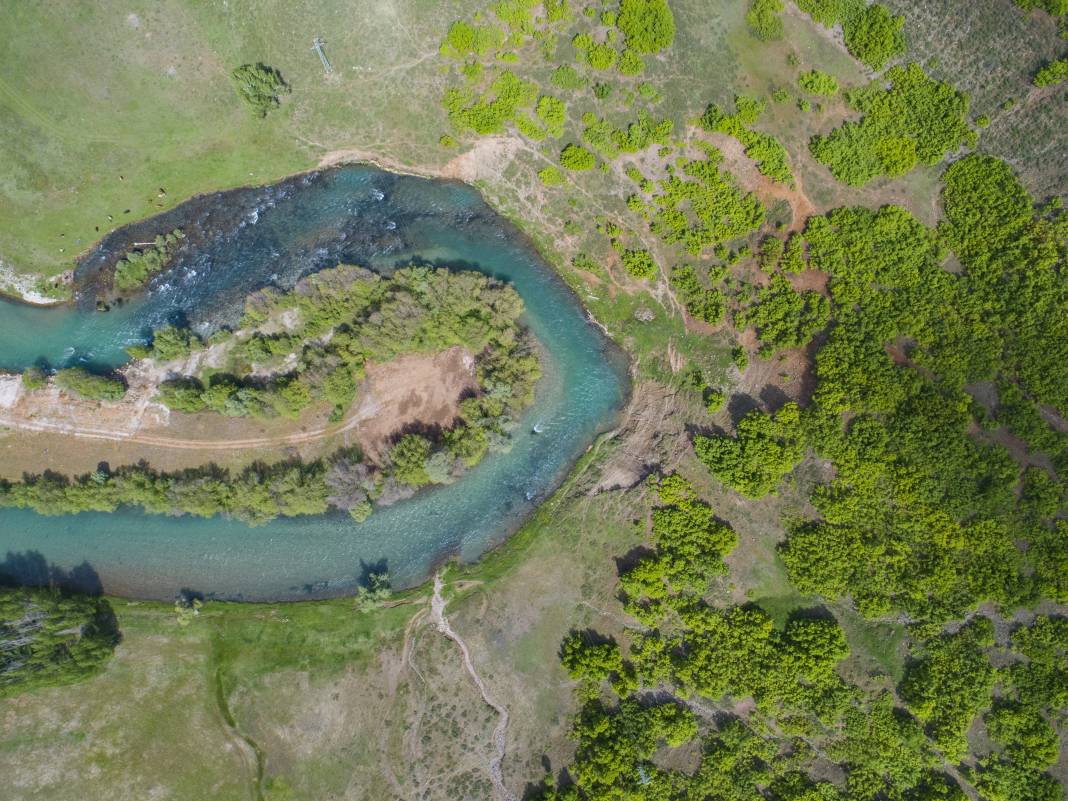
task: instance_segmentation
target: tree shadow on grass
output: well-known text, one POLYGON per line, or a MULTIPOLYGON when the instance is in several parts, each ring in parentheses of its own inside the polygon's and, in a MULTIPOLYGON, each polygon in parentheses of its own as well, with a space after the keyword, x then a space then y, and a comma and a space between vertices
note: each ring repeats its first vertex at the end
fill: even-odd
POLYGON ((32 550, 18 553, 9 550, 0 565, 0 586, 11 587, 49 587, 68 592, 97 596, 103 594, 103 584, 98 574, 87 560, 68 570, 48 562, 40 552, 32 550))

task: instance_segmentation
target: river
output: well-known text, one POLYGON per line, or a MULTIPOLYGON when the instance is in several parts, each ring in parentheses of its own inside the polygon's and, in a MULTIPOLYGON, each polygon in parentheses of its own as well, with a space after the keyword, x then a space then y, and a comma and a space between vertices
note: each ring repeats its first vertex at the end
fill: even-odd
POLYGON ((111 234, 78 268, 77 285, 90 286, 101 267, 133 242, 181 226, 189 235, 171 270, 153 280, 142 297, 104 313, 94 310, 92 300, 53 310, 0 301, 0 368, 19 369, 31 364, 116 366, 126 360, 125 348, 167 321, 186 321, 202 333, 236 321, 244 296, 268 284, 289 287, 301 276, 343 262, 387 272, 414 259, 482 271, 513 283, 526 305, 525 321, 547 353, 535 403, 520 423, 510 452, 491 455, 454 485, 435 488, 375 513, 359 525, 343 514, 277 520, 255 528, 230 519, 154 516, 132 511, 50 517, 23 510, 0 510, 0 547, 10 566, 29 553, 65 570, 87 564, 108 592, 133 597, 172 599, 183 589, 214 597, 255 601, 322 597, 351 593, 369 570, 387 569, 395 586, 407 586, 423 581, 438 561, 453 555, 471 561, 505 539, 558 484, 599 432, 611 427, 626 397, 625 359, 587 319, 576 298, 515 227, 492 211, 475 190, 463 184, 398 175, 368 166, 347 166, 299 176, 269 187, 245 189, 197 198, 164 215, 111 234))

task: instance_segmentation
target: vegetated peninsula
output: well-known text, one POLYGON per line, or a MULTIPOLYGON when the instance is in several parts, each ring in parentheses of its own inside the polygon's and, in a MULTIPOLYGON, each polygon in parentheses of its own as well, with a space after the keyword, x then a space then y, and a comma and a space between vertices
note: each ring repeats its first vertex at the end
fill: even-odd
MULTIPOLYGON (((89 12, 0 8, 0 125, 19 142, 0 206, 0 256, 49 277, 71 267, 73 246, 195 195, 358 158, 467 183, 524 232, 572 292, 584 334, 572 351, 545 354, 523 326, 523 304, 512 287, 468 270, 409 265, 384 276, 346 265, 306 275, 292 291, 257 291, 233 330, 162 326, 112 374, 73 362, 56 371, 34 367, 0 381, 2 471, 0 541, 40 526, 40 552, 25 545, 0 561, 0 578, 26 586, 0 590, 0 771, 18 798, 67 799, 73 775, 86 797, 593 801, 1064 801, 1068 770, 1068 143, 1068 4, 1063 0, 517 0, 377 6, 310 0, 279 6, 162 1, 150 16, 104 0, 89 12), (374 511, 430 484, 476 487, 467 467, 492 450, 547 441, 556 420, 537 421, 519 438, 515 420, 577 353, 598 354, 601 332, 626 354, 633 390, 607 432, 583 429, 572 471, 511 538, 475 563, 433 562, 426 583, 400 590, 379 558, 341 565, 329 537, 308 536, 287 553, 312 552, 325 582, 355 575, 349 596, 320 601, 233 604, 191 587, 166 604, 105 595, 91 563, 50 563, 47 550, 72 540, 43 515, 135 505, 155 513, 236 516, 272 543, 289 535, 274 515, 332 514, 352 541, 405 506, 374 511), (63 111, 88 85, 101 94, 138 91, 138 126, 63 111), (44 45, 93 35, 108 60, 44 45)), ((327 232, 366 236, 371 253, 408 253, 430 213, 385 214, 356 200, 372 189, 352 165, 338 171, 327 232), (375 224, 373 234, 343 227, 353 207, 375 224)), ((450 212, 426 249, 435 265, 471 223, 485 237, 470 253, 487 253, 505 239, 452 183, 405 184, 450 212)), ((168 243, 169 217, 125 257, 129 293, 161 291, 185 248, 207 247, 203 230, 168 243)), ((499 496, 518 498, 547 457, 532 446, 499 496)), ((309 207, 295 204, 286 227, 303 247, 309 207)), ((526 307, 552 330, 554 305, 528 293, 526 307)), ((226 546, 195 539, 193 560, 225 559, 226 546)), ((98 530, 84 551, 118 562, 98 530)), ((557 408, 565 419, 590 399, 576 391, 557 408)))
POLYGON ((69 433, 101 436, 111 435, 195 451, 197 442, 182 437, 207 416, 209 430, 225 425, 226 440, 202 447, 251 447, 258 438, 277 446, 320 441, 337 450, 317 460, 287 459, 229 471, 213 465, 164 473, 143 462, 70 477, 51 471, 0 484, 0 505, 30 508, 47 515, 112 510, 127 504, 155 513, 233 516, 257 524, 279 515, 321 514, 333 507, 365 520, 375 505, 389 505, 428 485, 452 483, 490 451, 506 449, 519 414, 532 402, 540 368, 536 343, 520 322, 524 304, 513 288, 481 274, 415 265, 382 276, 362 268, 342 266, 303 278, 291 292, 267 289, 249 297, 238 328, 218 331, 205 341, 187 328, 168 326, 155 331, 148 345, 130 347, 132 362, 113 375, 98 375, 81 368, 62 369, 49 378, 35 368, 5 383, 21 382, 4 414, 16 425, 45 426, 49 409, 66 409, 69 433), (288 432, 269 437, 243 437, 238 420, 282 422, 288 432), (128 433, 118 426, 139 416, 158 420, 128 433), (429 397, 414 409, 408 397, 413 388, 429 387, 429 397))

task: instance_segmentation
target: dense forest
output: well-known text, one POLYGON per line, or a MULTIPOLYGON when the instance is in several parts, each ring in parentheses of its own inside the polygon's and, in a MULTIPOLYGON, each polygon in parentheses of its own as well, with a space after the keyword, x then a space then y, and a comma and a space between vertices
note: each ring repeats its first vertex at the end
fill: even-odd
MULTIPOLYGON (((802 113, 832 109, 833 123, 807 140, 808 155, 838 183, 876 188, 925 170, 941 180, 937 226, 926 224, 902 205, 846 206, 810 216, 788 232, 780 213, 743 188, 725 164, 724 149, 695 135, 683 140, 652 111, 638 110, 632 139, 647 155, 614 169, 629 150, 623 128, 575 104, 609 96, 599 72, 624 70, 615 15, 585 12, 593 24, 567 35, 568 10, 556 4, 536 23, 531 3, 502 4, 494 12, 511 27, 491 42, 492 21, 469 27, 485 49, 442 46, 472 84, 480 83, 489 52, 534 41, 551 61, 554 37, 570 35, 578 67, 561 63, 552 74, 553 90, 581 123, 581 140, 556 149, 558 164, 538 173, 550 191, 567 191, 578 171, 600 170, 625 198, 629 216, 597 218, 622 274, 663 291, 662 276, 690 319, 754 332, 761 361, 802 349, 812 363, 813 389, 797 402, 765 403, 722 427, 692 427, 693 452, 714 480, 753 501, 802 485, 807 498, 803 513, 791 507, 777 555, 806 604, 781 617, 756 605, 723 603, 731 579, 725 559, 739 540, 688 480, 675 473, 650 479, 649 548, 619 558, 618 596, 627 622, 616 640, 588 630, 571 632, 559 650, 563 666, 578 683, 573 760, 540 788, 541 799, 807 799, 1054 801, 1064 796, 1055 772, 1068 695, 1068 625, 1060 615, 1068 598, 1068 475, 1068 283, 1065 279, 1068 221, 1059 201, 1037 202, 1006 162, 973 152, 990 117, 971 117, 971 98, 942 77, 935 60, 910 59, 905 19, 884 4, 850 0, 798 0, 797 10, 841 34, 845 48, 869 70, 865 85, 845 85, 819 68, 798 73, 794 87, 769 85, 771 103, 794 101, 802 113), (903 630, 909 654, 901 671, 861 672, 842 621, 857 613, 874 625, 903 630), (753 259, 761 274, 738 268, 753 259), (504 6, 523 17, 513 25, 504 6)), ((499 133, 512 123, 520 135, 540 141, 520 119, 540 98, 535 76, 512 61, 480 97, 470 86, 448 90, 443 101, 458 135, 499 133)), ((773 183, 797 187, 787 149, 760 125, 769 102, 754 94, 736 94, 733 109, 713 102, 695 123, 699 131, 736 139, 759 172, 773 183)), ((785 2, 752 0, 744 20, 754 40, 783 40, 785 2)), ((629 8, 670 47, 667 4, 634 2, 629 8)), ((723 407, 726 393, 693 370, 691 383, 713 415, 723 407)), ((1059 82, 1062 65, 1051 61, 1034 78, 1039 88, 1059 82)), ((571 263, 596 274, 598 260, 580 252, 571 263)), ((1018 3, 1063 15, 1062 3, 1018 3)), ((750 354, 739 344, 734 363, 744 372, 750 354)), ((628 98, 657 96, 631 85, 628 98)))

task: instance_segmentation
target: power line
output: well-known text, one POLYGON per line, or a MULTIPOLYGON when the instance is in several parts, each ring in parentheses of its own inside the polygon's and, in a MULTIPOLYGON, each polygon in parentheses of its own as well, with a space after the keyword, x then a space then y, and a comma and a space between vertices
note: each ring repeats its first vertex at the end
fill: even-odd
POLYGON ((320 58, 326 73, 332 73, 332 67, 324 52, 323 47, 325 43, 320 37, 316 37, 313 42, 313 48, 317 53, 320 58))

